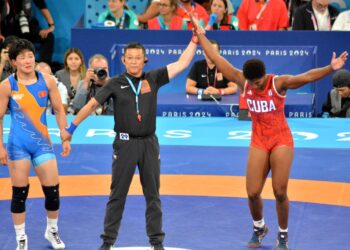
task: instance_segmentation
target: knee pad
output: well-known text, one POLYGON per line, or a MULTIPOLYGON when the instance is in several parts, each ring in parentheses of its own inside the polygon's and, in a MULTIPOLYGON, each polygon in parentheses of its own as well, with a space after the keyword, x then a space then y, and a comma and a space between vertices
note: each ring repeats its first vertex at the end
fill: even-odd
POLYGON ((45 196, 45 206, 46 210, 51 211, 56 211, 58 210, 60 205, 59 192, 59 184, 58 184, 54 186, 42 186, 43 191, 45 196))
POLYGON ((28 195, 29 187, 29 183, 27 186, 23 187, 18 187, 12 186, 12 193, 11 208, 11 212, 14 213, 21 213, 25 212, 25 203, 28 195))

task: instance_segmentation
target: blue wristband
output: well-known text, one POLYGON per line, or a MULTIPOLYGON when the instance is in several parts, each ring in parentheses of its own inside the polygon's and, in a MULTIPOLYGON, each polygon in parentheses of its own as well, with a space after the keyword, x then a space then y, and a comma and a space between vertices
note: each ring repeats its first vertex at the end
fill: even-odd
POLYGON ((69 134, 73 135, 74 132, 77 127, 77 125, 75 125, 72 121, 69 126, 70 127, 66 127, 65 129, 69 134))
POLYGON ((204 91, 204 89, 198 88, 197 93, 198 95, 202 95, 204 91))

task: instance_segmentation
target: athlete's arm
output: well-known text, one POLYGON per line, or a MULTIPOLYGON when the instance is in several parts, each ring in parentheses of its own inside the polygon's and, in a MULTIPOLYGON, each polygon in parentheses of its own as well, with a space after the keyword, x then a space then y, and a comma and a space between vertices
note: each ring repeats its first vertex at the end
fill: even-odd
POLYGON ((205 53, 210 60, 215 64, 217 68, 224 76, 224 77, 230 81, 235 82, 242 91, 244 87, 244 85, 245 79, 242 72, 236 68, 231 64, 223 57, 220 54, 217 50, 213 49, 213 47, 209 40, 207 39, 205 35, 205 31, 194 17, 191 17, 192 21, 196 31, 197 36, 202 47, 205 53))
POLYGON ((57 86, 56 81, 52 76, 45 74, 43 74, 44 78, 49 90, 49 95, 52 106, 53 109, 55 114, 57 123, 60 130, 63 130, 67 125, 66 117, 65 115, 65 111, 62 103, 60 94, 57 86))
POLYGON ((0 83, 0 164, 5 165, 7 165, 8 155, 7 157, 7 152, 4 146, 3 141, 3 118, 6 112, 10 95, 11 91, 10 84, 8 80, 4 80, 4 81, 0 83))
MULTIPOLYGON (((56 79, 49 75, 43 74, 44 78, 49 90, 49 95, 53 110, 54 110, 56 118, 57 123, 60 130, 61 132, 67 125, 65 111, 64 107, 62 103, 60 93, 57 86, 56 79)), ((68 140, 62 140, 62 150, 61 154, 64 158, 65 157, 69 155, 71 150, 70 143, 68 140)))
POLYGON ((345 50, 337 59, 335 52, 333 55, 330 64, 324 67, 310 70, 301 74, 295 75, 296 76, 290 75, 283 75, 275 78, 275 83, 277 91, 282 92, 288 89, 295 89, 301 87, 306 84, 312 82, 319 80, 335 71, 340 69, 344 66, 348 56, 348 54, 345 50))
POLYGON ((168 76, 170 80, 171 79, 188 67, 196 51, 197 46, 196 42, 191 40, 191 42, 190 42, 185 50, 176 62, 167 65, 168 76))

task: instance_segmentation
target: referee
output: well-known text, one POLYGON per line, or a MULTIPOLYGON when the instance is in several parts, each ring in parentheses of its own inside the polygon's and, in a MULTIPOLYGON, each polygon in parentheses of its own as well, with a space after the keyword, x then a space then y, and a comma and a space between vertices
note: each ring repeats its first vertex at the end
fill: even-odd
POLYGON ((122 61, 126 68, 126 72, 109 80, 93 99, 89 101, 80 111, 62 136, 63 140, 69 139, 78 125, 86 118, 100 105, 112 98, 114 105, 114 128, 116 135, 113 145, 112 179, 110 196, 107 204, 104 222, 104 231, 101 236, 103 243, 99 250, 111 249, 117 238, 127 194, 137 165, 146 202, 146 228, 152 250, 164 250, 163 243, 165 234, 162 230, 162 212, 159 192, 160 184, 160 156, 158 139, 155 134, 156 126, 157 95, 159 88, 167 83, 174 77, 189 66, 197 47, 197 38, 193 36, 191 41, 183 53, 177 61, 159 69, 146 72, 142 72, 147 60, 144 47, 139 43, 130 43, 124 49, 122 61))

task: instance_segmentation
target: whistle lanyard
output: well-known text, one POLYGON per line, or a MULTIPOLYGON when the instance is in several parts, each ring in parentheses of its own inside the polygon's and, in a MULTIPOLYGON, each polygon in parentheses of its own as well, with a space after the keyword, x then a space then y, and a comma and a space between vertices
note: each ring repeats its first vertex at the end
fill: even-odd
POLYGON ((126 76, 125 76, 135 95, 136 112, 137 118, 140 123, 142 118, 139 110, 139 95, 141 88, 142 84, 142 80, 140 78, 139 84, 137 90, 136 89, 132 81, 126 76))
MULTIPOLYGON (((217 76, 217 68, 215 68, 214 78, 213 81, 213 85, 212 85, 215 89, 216 88, 217 78, 216 80, 217 76)), ((207 67, 207 77, 208 87, 211 86, 210 82, 209 73, 209 67, 207 67)))

